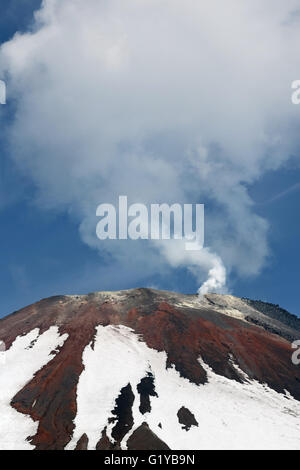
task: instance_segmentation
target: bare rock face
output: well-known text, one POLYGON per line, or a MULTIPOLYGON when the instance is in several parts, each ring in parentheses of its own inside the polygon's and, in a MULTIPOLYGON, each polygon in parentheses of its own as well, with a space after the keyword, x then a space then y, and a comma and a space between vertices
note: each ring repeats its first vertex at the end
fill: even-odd
POLYGON ((88 444, 88 438, 86 434, 83 434, 80 439, 79 439, 75 448, 75 450, 87 450, 88 444))
POLYGON ((168 446, 155 435, 149 428, 148 423, 144 422, 135 430, 128 440, 128 450, 170 450, 168 446))
POLYGON ((257 303, 230 296, 209 294, 200 301, 197 296, 145 289, 136 289, 127 291, 94 293, 84 296, 60 296, 43 300, 0 320, 0 340, 6 344, 5 361, 0 366, 0 449, 123 449, 286 448, 300 448, 300 366, 295 366, 292 361, 291 340, 300 339, 300 324, 286 312, 279 315, 257 303))
POLYGON ((192 426, 197 426, 198 428, 198 423, 196 420, 194 415, 190 411, 190 410, 184 407, 181 407, 177 414, 178 418, 180 424, 182 424, 182 429, 184 429, 187 431, 189 431, 192 426))

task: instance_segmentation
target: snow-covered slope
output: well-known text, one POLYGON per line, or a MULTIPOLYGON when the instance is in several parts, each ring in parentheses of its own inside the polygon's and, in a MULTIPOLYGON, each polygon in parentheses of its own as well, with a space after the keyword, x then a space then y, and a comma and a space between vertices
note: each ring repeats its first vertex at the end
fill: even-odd
MULTIPOLYGON (((274 320, 277 334, 270 333, 270 323, 263 328, 265 319, 262 313, 259 326, 252 324, 259 312, 235 297, 208 295, 200 304, 196 297, 144 289, 129 291, 47 299, 0 320, 0 340, 4 341, 7 349, 0 367, 0 449, 192 449, 300 449, 300 368, 291 362, 292 349, 286 337, 288 326, 274 320)), ((298 331, 289 329, 289 335, 296 336, 298 331)))
POLYGON ((11 400, 22 387, 32 379, 33 375, 53 358, 57 347, 62 346, 67 335, 59 336, 57 327, 52 327, 40 336, 38 328, 33 330, 21 337, 17 337, 9 350, 5 353, 4 360, 1 366, 0 375, 0 448, 3 450, 12 450, 16 448, 22 450, 30 449, 32 447, 27 440, 27 437, 34 435, 37 431, 38 423, 36 423, 28 416, 17 412, 10 404, 11 400))

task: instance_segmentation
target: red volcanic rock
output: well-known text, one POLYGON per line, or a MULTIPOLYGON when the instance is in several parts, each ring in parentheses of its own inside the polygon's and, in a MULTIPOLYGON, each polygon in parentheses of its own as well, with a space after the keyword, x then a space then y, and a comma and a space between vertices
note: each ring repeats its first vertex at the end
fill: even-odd
POLYGON ((299 418, 300 414, 300 368, 292 363, 291 340, 300 338, 300 327, 295 319, 291 324, 287 315, 276 318, 276 312, 269 316, 254 308, 250 302, 230 296, 209 294, 199 301, 198 297, 146 289, 136 289, 113 293, 103 292, 81 296, 61 296, 43 300, 0 320, 0 338, 6 345, 6 360, 2 366, 4 397, 0 396, 0 414, 5 418, 0 424, 0 449, 12 448, 19 449, 121 449, 270 448, 274 445, 280 448, 300 448, 299 418))

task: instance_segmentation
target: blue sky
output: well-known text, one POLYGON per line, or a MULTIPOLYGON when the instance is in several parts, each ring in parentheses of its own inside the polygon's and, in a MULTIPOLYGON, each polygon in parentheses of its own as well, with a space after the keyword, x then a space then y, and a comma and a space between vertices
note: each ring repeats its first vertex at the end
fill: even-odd
MULTIPOLYGON (((104 254, 95 242, 86 241, 88 237, 84 223, 89 224, 86 214, 80 218, 76 212, 83 210, 72 193, 71 202, 61 196, 61 189, 53 188, 53 180, 43 179, 44 190, 40 189, 41 167, 37 179, 37 172, 30 164, 24 169, 12 155, 5 130, 15 118, 18 105, 10 94, 16 85, 8 86, 8 104, 1 108, 2 120, 0 176, 1 258, 0 276, 1 304, 0 317, 44 297, 59 294, 85 293, 97 290, 109 290, 148 286, 190 293, 196 292, 200 282, 184 265, 173 269, 166 267, 157 270, 134 266, 130 270, 130 264, 121 264, 117 261, 110 260, 111 252, 104 254)), ((299 159, 300 141, 285 151, 290 154, 283 163, 266 169, 260 175, 256 174, 244 183, 237 183, 238 189, 246 188, 252 205, 251 214, 262 217, 269 225, 267 235, 269 256, 262 255, 262 266, 254 269, 254 274, 249 271, 246 276, 240 274, 237 261, 233 261, 228 284, 229 289, 233 294, 277 303, 293 313, 299 314, 298 287, 300 253, 298 244, 300 237, 300 224, 298 214, 300 190, 300 174, 299 159)), ((0 42, 4 43, 13 37, 15 31, 24 32, 33 26, 33 10, 39 7, 41 1, 9 0, 1 3, 2 12, 0 20, 0 42)), ((176 149, 183 148, 184 137, 160 136, 158 127, 144 146, 152 152, 164 152, 171 147, 176 159, 176 149)), ((204 200, 198 200, 206 203, 208 212, 213 212, 218 206, 220 199, 210 200, 210 196, 204 195, 204 200)), ((60 159, 53 163, 57 172, 55 179, 64 178, 65 166, 59 170, 60 159)), ((208 226, 208 240, 212 239, 217 251, 220 241, 214 241, 214 229, 208 226)), ((251 261, 246 259, 245 250, 240 252, 244 264, 251 261)), ((66 192, 69 191, 68 172, 65 172, 66 192)), ((300 111, 299 105, 298 114, 292 125, 297 128, 300 111)), ((211 154, 218 163, 218 152, 214 149, 211 154)), ((114 184, 118 195, 118 181, 123 181, 117 177, 114 184)), ((244 243, 244 237, 240 242, 236 235, 236 245, 244 243)), ((29 147, 28 153, 37 151, 35 147, 29 147)), ((45 160, 45 168, 51 158, 50 154, 45 160)), ((69 152, 68 148, 64 147, 57 150, 69 152)), ((94 214, 95 207, 91 204, 90 211, 94 214)), ((263 243, 258 236, 257 244, 263 243)), ((251 246, 255 257, 256 248, 251 246)), ((90 197, 85 204, 90 204, 90 197)), ((287 98, 289 93, 287 82, 287 98)))

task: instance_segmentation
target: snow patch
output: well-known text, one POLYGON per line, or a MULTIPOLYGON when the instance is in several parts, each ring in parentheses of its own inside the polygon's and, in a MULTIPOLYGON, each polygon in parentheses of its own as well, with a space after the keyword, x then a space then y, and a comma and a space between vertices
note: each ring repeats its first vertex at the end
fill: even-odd
MULTIPOLYGON (((132 411, 134 420, 134 426, 123 439, 121 446, 125 451, 129 437, 145 420, 153 432, 171 448, 181 450, 200 449, 300 449, 300 403, 290 397, 277 393, 264 385, 252 380, 242 384, 214 373, 204 362, 199 359, 208 376, 208 384, 198 386, 181 377, 175 368, 166 368, 167 353, 150 349, 129 327, 112 325, 105 327, 101 326, 97 328, 94 350, 88 345, 83 354, 83 361, 85 368, 80 377, 77 392, 77 400, 78 412, 74 422, 75 428, 73 437, 67 448, 74 449, 79 438, 86 432, 89 439, 89 449, 94 449, 101 436, 101 432, 107 425, 117 397, 123 387, 130 383, 135 397, 132 411), (151 397, 151 412, 144 415, 139 412, 140 397, 137 391, 137 385, 149 370, 153 373, 157 397, 151 397), (199 425, 185 432, 178 421, 177 412, 183 406, 188 408, 194 415, 199 425)), ((108 428, 107 435, 111 435, 112 423, 108 428)))
POLYGON ((5 353, 5 364, 0 366, 0 446, 1 450, 29 450, 34 448, 27 440, 27 437, 35 435, 38 427, 38 423, 33 421, 30 416, 20 413, 9 405, 13 398, 33 377, 35 373, 48 363, 56 354, 50 354, 58 347, 63 345, 68 335, 66 334, 60 336, 58 332, 58 327, 54 326, 39 336, 39 329, 35 329, 24 336, 18 336, 10 348, 5 353))

